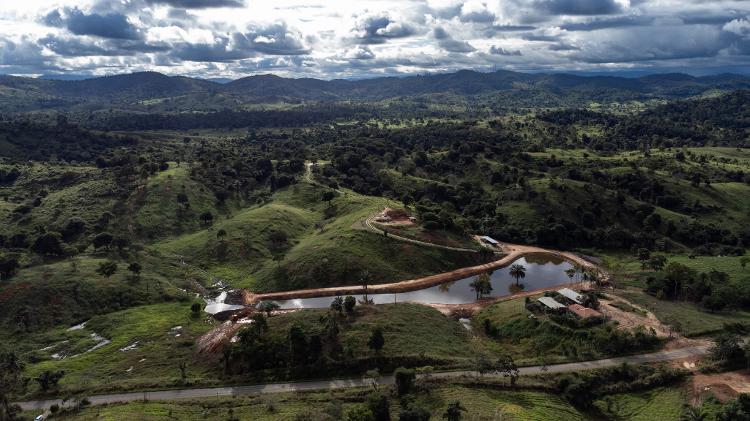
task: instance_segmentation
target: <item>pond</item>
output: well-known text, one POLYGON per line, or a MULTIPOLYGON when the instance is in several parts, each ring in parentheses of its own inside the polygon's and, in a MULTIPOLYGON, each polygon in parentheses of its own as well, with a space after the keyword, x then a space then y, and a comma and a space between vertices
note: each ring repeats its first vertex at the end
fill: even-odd
MULTIPOLYGON (((519 292, 567 284, 570 280, 564 271, 574 266, 569 261, 551 255, 540 254, 526 256, 516 260, 511 264, 520 264, 526 268, 526 276, 518 281, 520 285, 516 285, 516 280, 509 273, 511 265, 495 270, 491 275, 492 292, 484 297, 506 296, 519 292)), ((436 304, 464 304, 476 301, 476 294, 470 285, 477 276, 467 278, 419 290, 403 293, 369 294, 368 298, 376 304, 384 304, 398 302, 410 302, 436 304)), ((327 297, 303 298, 275 302, 283 309, 308 308, 328 308, 335 297, 327 297)), ((363 300, 363 295, 355 295, 358 301, 363 300)))

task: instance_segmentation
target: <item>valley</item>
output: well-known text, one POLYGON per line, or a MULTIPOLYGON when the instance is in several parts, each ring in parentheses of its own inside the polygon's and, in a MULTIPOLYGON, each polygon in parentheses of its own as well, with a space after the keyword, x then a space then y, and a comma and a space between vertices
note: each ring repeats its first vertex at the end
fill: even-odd
MULTIPOLYGON (((561 76, 463 72, 412 79, 320 82, 320 92, 302 86, 306 81, 250 78, 219 88, 208 82, 146 73, 71 83, 31 81, 24 93, 65 97, 73 102, 50 107, 19 97, 4 103, 0 132, 0 351, 7 412, 30 419, 40 414, 61 419, 150 419, 342 419, 385 400, 391 419, 418 407, 437 419, 456 398, 477 419, 550 419, 552 412, 566 419, 680 419, 686 403, 715 415, 742 402, 742 379, 750 324, 750 280, 745 253, 750 237, 750 154, 746 78, 690 79, 690 87, 663 88, 647 80, 616 80, 574 77, 565 95, 548 98, 561 76), (505 101, 529 93, 506 81, 521 78, 548 102, 533 96, 510 111, 505 101), (264 96, 274 83, 284 87, 283 99, 264 96), (699 389, 727 379, 721 394, 699 389), (445 96, 464 105, 486 100, 481 109, 436 100, 445 96), (639 106, 623 107, 638 91, 639 106), (243 105, 222 111, 225 101, 243 105)), ((18 78, 5 77, 0 84, 19 84, 18 78)))

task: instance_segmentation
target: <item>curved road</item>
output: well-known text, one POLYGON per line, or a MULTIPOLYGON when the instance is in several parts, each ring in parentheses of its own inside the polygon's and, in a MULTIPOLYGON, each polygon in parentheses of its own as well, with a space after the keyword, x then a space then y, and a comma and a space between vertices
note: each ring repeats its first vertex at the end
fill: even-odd
MULTIPOLYGON (((160 401, 167 400, 204 398, 224 396, 233 396, 301 391, 366 387, 370 386, 374 380, 365 378, 342 379, 249 385, 245 386, 205 388, 124 393, 89 396, 89 400, 93 405, 144 400, 155 400, 160 401)), ((533 366, 519 368, 519 374, 526 375, 545 373, 554 373, 595 369, 615 366, 624 363, 638 364, 668 361, 704 355, 708 352, 709 345, 700 345, 672 350, 644 354, 598 360, 560 364, 545 366, 533 366)), ((54 404, 62 405, 61 399, 18 402, 23 410, 43 410, 54 404)), ((432 377, 447 379, 465 376, 477 376, 478 372, 470 371, 447 371, 434 373, 432 377)), ((378 384, 385 385, 394 383, 394 376, 383 376, 377 380, 378 384)), ((486 377, 499 377, 500 373, 485 374, 486 377)))

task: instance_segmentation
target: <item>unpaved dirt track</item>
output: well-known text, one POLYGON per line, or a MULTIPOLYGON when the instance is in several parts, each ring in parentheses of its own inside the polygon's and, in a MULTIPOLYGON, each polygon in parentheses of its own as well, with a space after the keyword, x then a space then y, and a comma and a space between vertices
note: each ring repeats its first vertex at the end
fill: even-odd
MULTIPOLYGON (((167 400, 204 398, 224 396, 234 396, 301 391, 366 387, 372 385, 372 380, 363 378, 351 378, 347 379, 264 384, 230 387, 203 388, 97 395, 88 397, 89 401, 94 405, 121 402, 127 402, 143 400, 160 401, 167 400)), ((623 363, 638 364, 668 361, 704 355, 708 352, 709 347, 704 345, 659 352, 606 359, 544 366, 523 367, 519 369, 520 375, 528 375, 544 373, 553 373, 586 370, 616 366, 623 363)), ((53 404, 62 404, 60 399, 17 402, 25 410, 43 410, 53 404)), ((477 376, 477 372, 469 371, 436 372, 432 376, 436 378, 456 378, 464 376, 477 376)), ((384 376, 378 379, 380 385, 394 384, 393 376, 384 376)), ((486 374, 485 377, 498 377, 500 374, 486 374)))

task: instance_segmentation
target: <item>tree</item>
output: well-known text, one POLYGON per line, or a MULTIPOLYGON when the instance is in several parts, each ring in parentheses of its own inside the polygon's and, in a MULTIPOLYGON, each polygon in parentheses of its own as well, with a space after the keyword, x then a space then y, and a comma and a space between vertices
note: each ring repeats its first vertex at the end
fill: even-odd
POLYGON ((303 329, 298 325, 296 324, 291 326, 289 332, 289 336, 290 352, 293 365, 300 365, 306 362, 308 355, 308 342, 303 329))
POLYGON ((339 296, 338 296, 333 299, 333 300, 330 305, 331 310, 337 311, 340 315, 342 313, 343 309, 343 298, 339 296))
POLYGON ((280 250, 286 245, 288 240, 288 236, 286 232, 279 230, 274 230, 269 234, 270 245, 271 249, 276 250, 280 250))
POLYGON ((52 388, 56 388, 59 381, 64 375, 66 373, 63 371, 56 371, 46 370, 34 379, 39 385, 43 392, 46 392, 52 388))
POLYGON ((192 304, 191 305, 191 313, 193 317, 198 317, 200 313, 201 308, 201 304, 197 302, 196 302, 192 304))
POLYGON ((745 269, 748 264, 749 262, 750 264, 750 257, 746 256, 744 256, 739 259, 740 264, 743 269, 745 269))
POLYGON ((111 260, 107 260, 107 261, 100 263, 96 271, 99 274, 108 278, 114 274, 117 270, 117 263, 111 260))
POLYGON ((364 377, 368 378, 369 379, 374 390, 376 391, 378 390, 378 386, 379 380, 381 376, 379 370, 376 368, 371 370, 367 370, 364 377))
POLYGON ((323 193, 322 197, 322 201, 326 202, 330 207, 331 202, 336 196, 336 194, 334 190, 328 190, 323 193))
POLYGON ((18 261, 15 257, 3 256, 0 259, 0 279, 5 280, 11 278, 16 272, 20 265, 18 261))
POLYGON ((484 295, 490 294, 493 288, 491 283, 491 279, 488 273, 484 272, 476 276, 476 278, 471 282, 470 287, 475 291, 476 295, 476 299, 478 300, 484 295))
POLYGON ((571 283, 572 281, 573 283, 573 279, 577 272, 578 271, 574 268, 569 268, 565 270, 566 275, 569 277, 571 283))
POLYGON ((462 417, 462 412, 466 412, 466 408, 461 405, 460 401, 456 401, 449 404, 444 414, 443 413, 443 418, 449 421, 460 421, 462 417))
POLYGON ((375 421, 390 421, 390 406, 389 401, 387 396, 381 393, 373 392, 368 396, 367 401, 367 406, 372 414, 375 421))
POLYGON ((499 373, 505 377, 509 377, 510 379, 511 386, 515 386, 515 384, 518 378, 520 373, 513 359, 509 354, 498 359, 497 364, 497 369, 499 373))
POLYGON ((356 298, 350 295, 345 297, 344 302, 344 307, 346 311, 348 314, 352 314, 356 305, 356 298))
POLYGON ((216 235, 218 240, 220 241, 224 241, 225 237, 226 239, 227 234, 226 230, 224 230, 223 228, 218 230, 216 235))
POLYGON ((716 338, 714 346, 710 350, 710 355, 714 360, 722 362, 729 362, 734 361, 740 358, 744 358, 744 353, 741 346, 741 340, 738 335, 727 333, 723 333, 716 338))
POLYGON ((185 360, 183 360, 179 362, 178 367, 180 372, 181 378, 183 382, 186 380, 187 376, 186 370, 187 368, 187 364, 185 360))
POLYGON ((279 304, 276 303, 272 301, 261 301, 255 306, 257 310, 265 312, 267 316, 270 316, 272 312, 279 309, 280 308, 279 304))
POLYGON ((22 376, 24 365, 14 352, 0 353, 0 420, 16 420, 16 414, 22 411, 19 406, 11 404, 11 399, 15 393, 19 393, 25 386, 22 376))
POLYGON ((525 278, 526 273, 526 269, 523 265, 519 264, 514 264, 510 267, 509 274, 516 279, 516 285, 519 285, 519 280, 525 278))
POLYGON ((399 421, 429 421, 431 415, 427 410, 419 406, 412 404, 407 408, 403 410, 399 413, 399 421))
POLYGON ((32 245, 31 249, 40 254, 48 256, 59 256, 63 254, 61 235, 55 232, 48 232, 38 236, 32 245))
POLYGON ((106 232, 102 232, 93 237, 92 243, 95 249, 98 249, 103 247, 108 248, 111 244, 114 238, 112 234, 106 232))
POLYGON ((745 421, 750 420, 750 394, 742 393, 734 400, 724 405, 716 414, 716 421, 745 421))
POLYGON ((133 262, 128 265, 127 270, 131 272, 136 278, 138 278, 142 269, 141 265, 137 262, 133 262))
POLYGON ((641 263, 642 269, 646 269, 647 267, 647 261, 650 259, 651 255, 650 250, 646 248, 639 248, 637 254, 638 259, 641 263))
POLYGON ((117 236, 115 237, 114 237, 111 243, 113 245, 120 251, 130 246, 130 241, 128 238, 121 236, 117 236))
POLYGON ((214 217, 212 213, 208 211, 204 212, 200 215, 200 220, 201 220, 203 224, 207 226, 212 224, 214 217))
POLYGON ((686 404, 680 418, 681 421, 702 421, 706 420, 706 414, 700 409, 702 408, 694 407, 686 404))
POLYGON ((394 371, 394 375, 397 392, 398 396, 403 396, 411 392, 414 386, 416 376, 414 370, 403 368, 405 367, 399 367, 394 371))
POLYGON ((374 421, 375 419, 370 409, 360 406, 351 409, 347 411, 343 421, 374 421))
POLYGON ((385 343, 385 339, 383 335, 382 327, 375 327, 372 331, 369 339, 368 340, 368 347, 372 350, 379 354, 385 343))
POLYGON ((645 266, 655 271, 660 271, 666 266, 667 262, 667 258, 663 255, 652 255, 648 260, 645 266))

